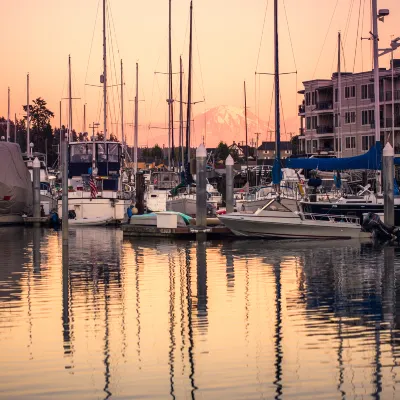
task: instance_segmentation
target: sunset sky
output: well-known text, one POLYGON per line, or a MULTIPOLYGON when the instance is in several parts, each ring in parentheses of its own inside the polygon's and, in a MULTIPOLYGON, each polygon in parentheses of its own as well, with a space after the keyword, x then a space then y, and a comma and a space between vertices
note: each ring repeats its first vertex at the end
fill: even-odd
MULTIPOLYGON (((68 55, 71 54, 73 69, 73 97, 80 97, 74 103, 74 128, 80 132, 83 128, 83 105, 87 103, 87 126, 93 121, 102 123, 102 106, 101 89, 84 84, 98 85, 102 67, 101 0, 38 1, 14 0, 3 6, 3 16, 0 28, 3 55, 0 67, 0 115, 7 116, 7 86, 11 87, 11 115, 22 119, 22 106, 26 101, 26 74, 30 72, 31 98, 44 97, 55 116, 52 126, 59 126, 59 100, 68 96, 68 55)), ((273 120, 273 108, 270 115, 273 77, 263 75, 255 80, 255 72, 273 72, 273 0, 231 1, 200 0, 194 2, 194 74, 193 101, 206 99, 192 108, 195 115, 217 105, 230 105, 243 108, 243 81, 247 80, 249 109, 264 120, 273 120), (263 24, 266 7, 265 25, 262 38, 263 24)), ((298 75, 285 75, 281 77, 283 115, 289 126, 296 126, 297 105, 302 100, 296 93, 302 86, 301 82, 314 78, 329 78, 337 65, 337 33, 340 29, 343 35, 344 63, 342 67, 348 71, 362 71, 371 69, 371 41, 359 41, 360 36, 367 37, 370 30, 370 0, 279 0, 280 58, 281 72, 298 71, 298 75), (288 25, 293 45, 294 58, 292 54, 288 25)), ((132 123, 135 73, 135 63, 139 61, 140 75, 139 105, 141 132, 140 144, 145 143, 154 131, 143 128, 151 124, 159 126, 167 123, 167 75, 154 75, 155 71, 167 72, 168 58, 168 0, 159 0, 136 2, 128 0, 108 0, 109 14, 109 75, 109 84, 116 84, 119 80, 120 58, 124 61, 126 123, 132 123)), ((173 40, 173 67, 175 72, 179 71, 179 55, 183 56, 184 70, 188 71, 188 36, 189 0, 172 0, 173 40)), ((388 47, 392 36, 400 36, 399 20, 400 6, 398 0, 378 0, 378 8, 390 8, 391 14, 383 23, 379 23, 381 47, 388 47)), ((120 110, 117 88, 109 89, 110 102, 108 131, 120 135, 120 110)), ((388 68, 390 55, 380 58, 380 66, 388 68)), ((67 124, 67 101, 63 100, 63 124, 67 124)), ((178 97, 179 79, 174 75, 174 92, 178 97)), ((128 142, 131 142, 132 126, 126 125, 128 142)))

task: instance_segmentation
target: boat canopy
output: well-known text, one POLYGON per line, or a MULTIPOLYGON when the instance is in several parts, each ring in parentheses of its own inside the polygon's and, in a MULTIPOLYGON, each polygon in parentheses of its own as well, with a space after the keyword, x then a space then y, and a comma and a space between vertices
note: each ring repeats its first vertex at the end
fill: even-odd
MULTIPOLYGON (((316 169, 322 171, 345 170, 357 170, 362 169, 377 170, 381 169, 382 152, 381 143, 377 142, 367 153, 358 156, 343 158, 287 158, 287 167, 295 169, 316 169)), ((395 159, 395 164, 400 165, 400 158, 395 159)))

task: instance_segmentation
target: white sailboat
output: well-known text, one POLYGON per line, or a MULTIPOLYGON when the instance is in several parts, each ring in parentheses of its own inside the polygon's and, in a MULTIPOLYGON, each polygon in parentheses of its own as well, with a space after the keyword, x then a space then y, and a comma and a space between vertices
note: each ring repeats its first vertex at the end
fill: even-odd
MULTIPOLYGON (((132 201, 133 192, 127 192, 123 190, 121 177, 124 146, 117 142, 107 141, 107 57, 106 16, 106 0, 103 0, 103 73, 100 78, 103 88, 103 117, 104 141, 96 141, 93 136, 91 142, 70 142, 68 156, 69 171, 68 181, 69 185, 68 196, 68 209, 71 216, 85 225, 97 225, 100 217, 108 222, 121 223, 126 217, 126 211, 132 201)), ((72 137, 72 104, 71 63, 69 62, 69 123, 70 141, 72 137)), ((58 200, 58 213, 62 218, 62 201, 58 200)))

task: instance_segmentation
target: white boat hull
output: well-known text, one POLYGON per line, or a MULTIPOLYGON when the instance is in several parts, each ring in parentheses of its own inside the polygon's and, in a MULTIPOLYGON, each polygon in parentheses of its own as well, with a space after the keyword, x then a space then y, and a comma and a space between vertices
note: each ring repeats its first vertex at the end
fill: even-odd
POLYGON ((196 214, 196 199, 193 198, 177 197, 170 200, 167 200, 166 205, 166 210, 169 211, 179 212, 190 216, 195 216, 196 214))
MULTIPOLYGON (((127 219, 126 209, 131 205, 131 200, 100 198, 91 199, 89 198, 68 198, 68 209, 71 211, 75 211, 76 219, 90 219, 100 217, 110 220, 115 224, 127 219)), ((62 217, 62 201, 58 200, 58 213, 61 219, 62 217)))
POLYGON ((108 224, 112 222, 111 218, 102 217, 98 217, 96 218, 88 218, 74 219, 70 219, 68 220, 69 226, 103 226, 108 224))
POLYGON ((269 216, 265 217, 249 214, 234 213, 218 217, 235 235, 240 236, 264 238, 305 239, 324 239, 347 238, 360 238, 369 236, 362 232, 359 225, 346 222, 316 221, 314 220, 303 220, 294 214, 287 218, 269 216))

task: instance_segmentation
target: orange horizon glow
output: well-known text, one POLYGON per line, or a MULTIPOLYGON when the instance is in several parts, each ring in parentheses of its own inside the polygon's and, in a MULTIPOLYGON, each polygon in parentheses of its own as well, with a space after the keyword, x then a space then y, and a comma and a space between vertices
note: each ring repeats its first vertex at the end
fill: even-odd
MULTIPOLYGON (((7 118, 7 87, 11 88, 11 119, 23 117, 22 104, 26 104, 26 73, 30 74, 30 99, 44 98, 55 115, 51 126, 59 126, 59 101, 68 96, 68 54, 72 57, 73 79, 73 97, 79 98, 73 102, 73 129, 83 131, 83 104, 87 107, 86 131, 92 122, 100 122, 102 131, 102 89, 87 85, 98 85, 102 67, 101 0, 58 2, 43 0, 39 4, 20 0, 15 0, 3 6, 3 23, 0 29, 3 40, 3 61, 0 66, 0 115, 7 118)), ((244 108, 243 81, 247 81, 247 102, 249 109, 262 120, 273 122, 273 104, 271 100, 274 79, 269 76, 255 76, 255 72, 273 72, 273 1, 269 2, 266 12, 266 1, 257 0, 250 5, 234 0, 230 2, 194 1, 193 88, 193 101, 206 100, 193 106, 193 115, 201 114, 207 109, 220 105, 228 105, 244 108)), ((288 131, 298 131, 297 106, 302 100, 297 91, 303 88, 302 81, 318 78, 330 78, 337 67, 337 32, 341 30, 343 39, 343 70, 359 72, 371 69, 371 41, 359 39, 370 35, 370 0, 350 1, 280 0, 279 5, 280 72, 298 72, 292 75, 281 75, 282 117, 288 131)), ((167 125, 167 75, 154 75, 155 71, 166 72, 168 64, 168 0, 158 0, 138 4, 125 0, 108 0, 108 79, 111 86, 120 83, 120 58, 124 63, 125 101, 125 129, 128 143, 132 143, 135 64, 139 62, 139 102, 140 146, 156 140, 167 143, 165 132, 147 127, 167 125)), ((182 55, 184 70, 188 70, 188 36, 189 0, 172 0, 172 29, 173 71, 179 72, 179 56, 182 55)), ((379 25, 380 47, 388 47, 392 38, 400 36, 396 23, 400 15, 400 5, 394 0, 378 0, 378 8, 390 8, 390 15, 379 25)), ((121 137, 119 88, 109 88, 108 132, 121 137)), ((62 124, 67 124, 68 101, 62 100, 62 124)), ((179 96, 179 75, 174 75, 174 97, 179 96)), ((380 66, 388 68, 390 55, 380 58, 380 66)), ((174 115, 179 116, 179 107, 176 101, 174 115)))

